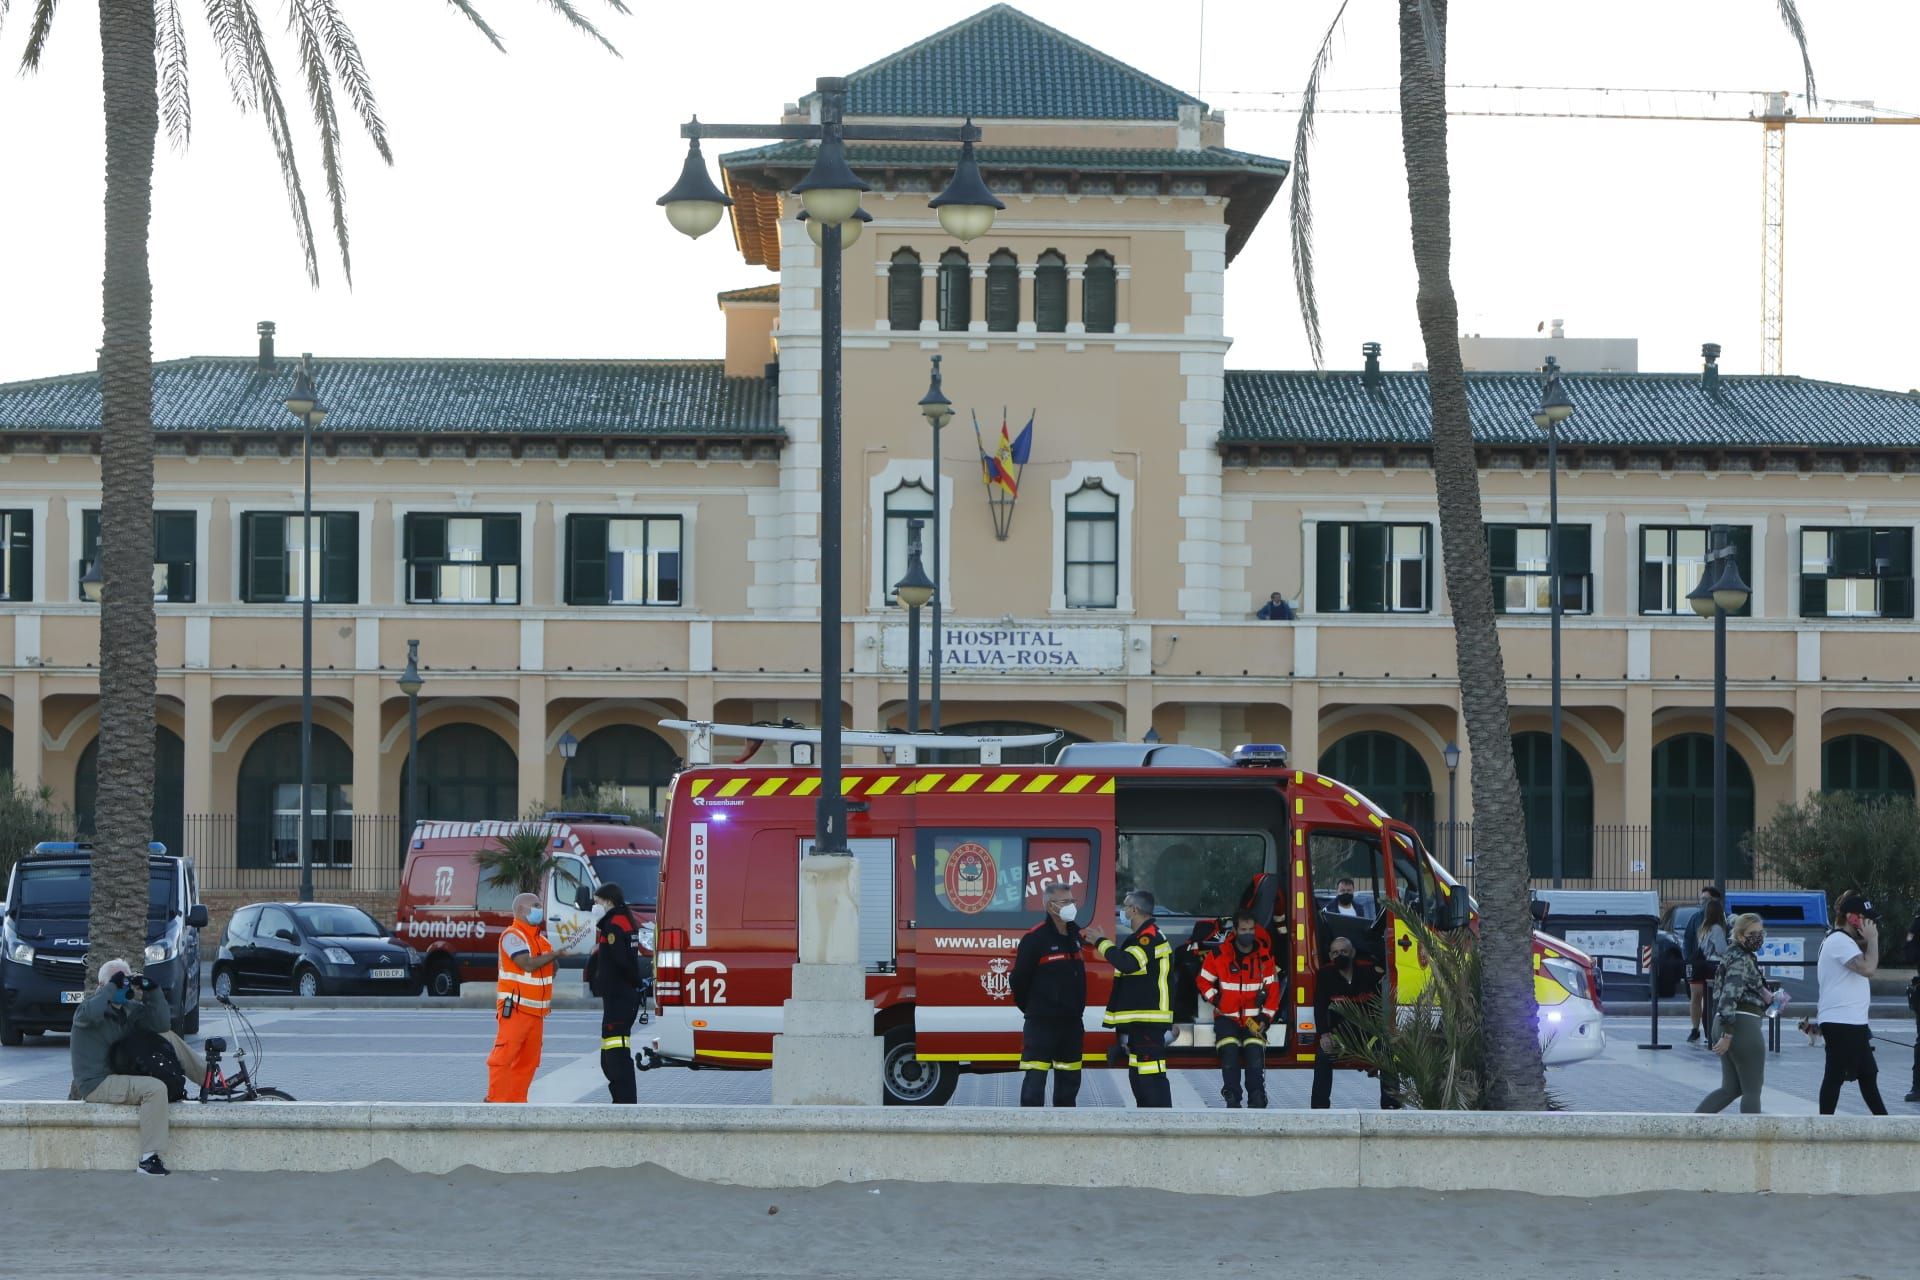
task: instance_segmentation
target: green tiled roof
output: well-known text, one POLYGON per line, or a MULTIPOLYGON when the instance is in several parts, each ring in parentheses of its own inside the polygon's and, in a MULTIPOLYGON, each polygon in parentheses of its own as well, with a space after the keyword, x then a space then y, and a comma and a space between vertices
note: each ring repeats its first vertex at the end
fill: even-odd
MULTIPOLYGON (((1717 394, 1709 394, 1699 373, 1562 374, 1562 379, 1576 412, 1559 430, 1564 447, 1892 449, 1920 449, 1920 396, 1784 376, 1720 375, 1717 394)), ((1432 438, 1426 373, 1382 372, 1376 388, 1367 387, 1360 372, 1228 370, 1225 379, 1225 420, 1220 445, 1424 445, 1432 438)), ((1490 446, 1538 446, 1543 436, 1531 419, 1542 389, 1538 374, 1489 372, 1466 374, 1475 439, 1490 446)))
MULTIPOLYGON (((1199 100, 1004 4, 998 4, 847 76, 849 116, 1050 120, 1175 120, 1182 105, 1204 106, 1199 100)), ((1113 16, 1101 8, 1092 8, 1105 22, 1113 16)))
MULTIPOLYGON (((1219 147, 1188 150, 1060 147, 1006 147, 978 146, 976 155, 983 170, 1107 172, 1145 171, 1208 174, 1260 173, 1283 179, 1290 165, 1287 161, 1219 147)), ((856 169, 951 167, 958 157, 958 147, 931 144, 849 143, 846 147, 848 162, 856 169)), ((724 168, 785 168, 803 170, 811 167, 817 147, 812 143, 795 141, 726 154, 720 159, 724 168)))
POLYGON ((778 302, 780 297, 780 286, 776 283, 741 288, 718 293, 717 298, 723 302, 778 302))
MULTIPOLYGON (((477 433, 574 435, 779 437, 776 389, 764 378, 727 378, 721 360, 575 360, 345 359, 315 361, 315 375, 327 412, 324 433, 477 433)), ((280 376, 264 374, 252 358, 191 357, 154 364, 154 427, 163 432, 288 431, 295 425, 281 402, 291 384, 291 365, 283 362, 280 376)), ((0 431, 96 431, 100 422, 100 379, 96 372, 0 386, 0 431)))

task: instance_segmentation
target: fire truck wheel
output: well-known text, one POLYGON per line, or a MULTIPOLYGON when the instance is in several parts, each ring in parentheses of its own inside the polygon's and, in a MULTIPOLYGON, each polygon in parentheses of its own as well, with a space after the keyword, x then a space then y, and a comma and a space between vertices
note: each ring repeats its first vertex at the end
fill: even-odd
POLYGON ((914 1056, 915 1044, 911 1027, 898 1027, 885 1034, 883 1064, 884 1102, 888 1105, 911 1106, 943 1106, 949 1101, 957 1087, 959 1073, 958 1064, 950 1062, 920 1062, 914 1056))

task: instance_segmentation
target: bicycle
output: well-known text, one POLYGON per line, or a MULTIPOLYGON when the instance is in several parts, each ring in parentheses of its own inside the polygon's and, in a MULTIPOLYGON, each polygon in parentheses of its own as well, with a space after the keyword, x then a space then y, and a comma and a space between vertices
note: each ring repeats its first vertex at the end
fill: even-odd
POLYGON ((260 1034, 242 1011, 225 995, 216 995, 216 1000, 226 1010, 229 1033, 235 1043, 233 1050, 234 1070, 231 1075, 221 1070, 221 1062, 229 1047, 228 1038, 208 1036, 201 1045, 207 1071, 201 1080, 198 1099, 199 1103, 268 1101, 293 1102, 293 1096, 283 1090, 255 1084, 255 1076, 265 1059, 260 1034), (250 1069, 247 1060, 250 1050, 254 1063, 250 1069))

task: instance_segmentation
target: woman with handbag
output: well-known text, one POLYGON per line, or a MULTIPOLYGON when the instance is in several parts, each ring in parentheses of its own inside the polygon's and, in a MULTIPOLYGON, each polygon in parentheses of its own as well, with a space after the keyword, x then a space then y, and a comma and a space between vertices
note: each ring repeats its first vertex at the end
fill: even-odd
POLYGON ((1760 916, 1745 912, 1732 921, 1733 943, 1719 967, 1710 1022, 1711 1050, 1722 1058, 1722 1084, 1699 1103, 1696 1113, 1717 1113, 1738 1097, 1742 1114, 1760 1113, 1766 1054, 1763 1020, 1774 997, 1763 977, 1756 957, 1766 936, 1760 916))

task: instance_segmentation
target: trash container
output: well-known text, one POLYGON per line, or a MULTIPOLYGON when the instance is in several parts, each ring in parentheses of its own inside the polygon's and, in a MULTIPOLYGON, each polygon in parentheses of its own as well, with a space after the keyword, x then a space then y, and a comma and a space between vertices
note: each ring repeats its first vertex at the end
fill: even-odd
POLYGON ((1534 891, 1535 900, 1547 904, 1547 915, 1539 927, 1544 932, 1561 939, 1592 956, 1602 976, 1602 994, 1605 999, 1650 1000, 1654 998, 1659 901, 1656 891, 1539 890, 1534 891))

